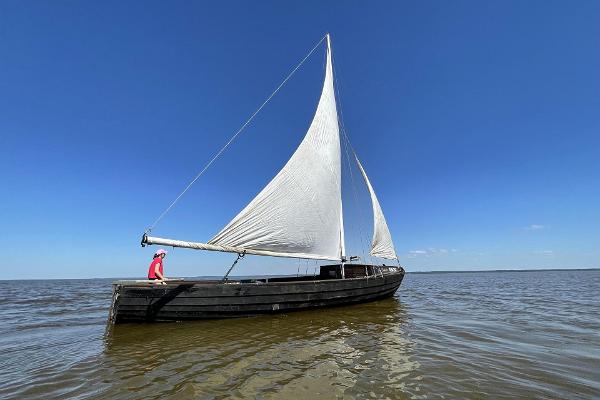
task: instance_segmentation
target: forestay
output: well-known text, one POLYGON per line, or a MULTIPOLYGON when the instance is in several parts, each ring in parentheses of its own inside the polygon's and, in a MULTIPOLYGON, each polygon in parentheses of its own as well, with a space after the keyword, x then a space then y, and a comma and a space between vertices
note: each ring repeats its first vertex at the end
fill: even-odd
POLYGON ((341 164, 339 130, 333 83, 333 77, 330 42, 327 36, 327 54, 325 78, 322 92, 315 115, 303 140, 285 166, 257 196, 227 225, 212 239, 208 242, 209 245, 248 250, 264 252, 277 256, 307 258, 340 260, 343 256, 343 226, 341 200, 341 164))
POLYGON ((397 259, 397 257, 392 240, 390 232, 379 202, 368 177, 364 169, 357 156, 355 154, 355 158, 369 191, 372 203, 374 222, 374 230, 370 254, 374 256, 389 259, 397 259))
MULTIPOLYGON (((303 140, 283 168, 252 201, 215 236, 206 243, 166 239, 144 235, 142 244, 159 244, 176 247, 271 256, 344 261, 345 257, 341 186, 341 164, 340 139, 334 87, 330 38, 327 34, 327 52, 325 77, 322 91, 315 115, 303 140)), ((355 154, 357 163, 370 193, 374 219, 374 231, 370 254, 377 257, 397 259, 389 229, 377 197, 362 165, 355 154)))

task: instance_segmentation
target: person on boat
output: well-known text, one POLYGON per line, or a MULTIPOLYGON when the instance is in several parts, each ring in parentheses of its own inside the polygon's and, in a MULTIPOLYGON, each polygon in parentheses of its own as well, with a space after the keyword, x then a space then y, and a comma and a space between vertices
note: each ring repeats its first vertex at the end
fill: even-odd
POLYGON ((149 267, 148 276, 148 280, 156 280, 162 283, 166 280, 163 267, 164 265, 164 259, 167 253, 164 249, 160 249, 155 252, 152 262, 149 267))

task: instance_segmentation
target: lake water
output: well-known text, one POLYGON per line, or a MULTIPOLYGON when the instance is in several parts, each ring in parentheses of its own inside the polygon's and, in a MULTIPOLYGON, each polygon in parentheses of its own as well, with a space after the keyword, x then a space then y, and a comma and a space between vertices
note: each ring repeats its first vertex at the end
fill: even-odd
POLYGON ((208 399, 219 398, 306 399, 358 398, 389 399, 531 399, 583 399, 600 398, 600 270, 517 272, 409 274, 394 298, 356 306, 241 319, 106 327, 111 291, 110 280, 0 281, 0 398, 7 399, 208 399))

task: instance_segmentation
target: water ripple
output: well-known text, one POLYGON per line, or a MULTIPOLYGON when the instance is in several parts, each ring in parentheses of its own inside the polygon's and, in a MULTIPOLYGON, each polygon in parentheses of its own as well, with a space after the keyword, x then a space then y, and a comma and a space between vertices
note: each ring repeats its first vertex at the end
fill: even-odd
POLYGON ((69 398, 82 399, 215 399, 234 398, 291 399, 348 398, 402 399, 558 398, 583 399, 600 397, 600 323, 599 308, 600 271, 547 271, 502 273, 409 274, 395 298, 356 306, 243 319, 106 327, 107 308, 110 303, 110 280, 0 282, 0 348, 4 357, 0 358, 0 398, 37 399, 69 398))

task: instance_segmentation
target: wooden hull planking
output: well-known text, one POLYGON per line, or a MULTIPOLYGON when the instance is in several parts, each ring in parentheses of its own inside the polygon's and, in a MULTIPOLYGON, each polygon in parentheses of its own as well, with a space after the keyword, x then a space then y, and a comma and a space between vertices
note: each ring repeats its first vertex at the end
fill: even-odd
POLYGON ((109 317, 111 323, 136 322, 171 321, 240 317, 325 307, 339 306, 366 302, 392 296, 399 287, 405 272, 401 269, 395 272, 355 278, 337 279, 319 279, 319 277, 279 278, 233 281, 224 282, 216 281, 174 281, 162 286, 144 281, 121 281, 113 284, 113 297, 109 317))

